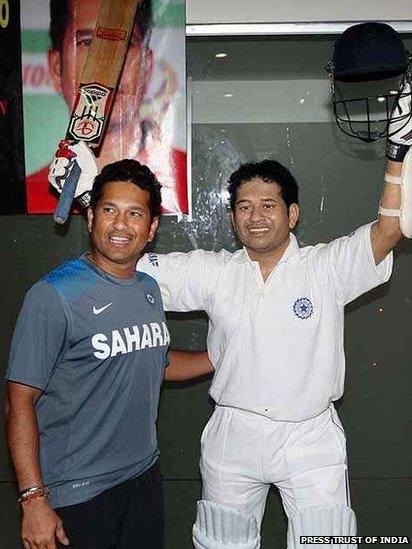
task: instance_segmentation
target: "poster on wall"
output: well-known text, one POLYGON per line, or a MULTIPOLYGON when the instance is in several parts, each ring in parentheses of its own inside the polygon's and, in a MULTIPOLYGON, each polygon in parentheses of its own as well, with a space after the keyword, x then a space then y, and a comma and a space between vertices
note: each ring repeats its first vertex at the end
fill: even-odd
POLYGON ((23 132, 21 80, 20 14, 19 0, 0 0, 0 214, 16 214, 25 212, 25 200, 23 132))
MULTIPOLYGON (((184 0, 145 0, 137 15, 123 71, 103 143, 97 161, 100 168, 109 163, 124 158, 132 158, 148 165, 156 174, 162 185, 163 213, 171 215, 190 214, 190 195, 186 175, 185 58, 185 13, 184 0)), ((98 12, 99 0, 22 0, 22 49, 27 212, 31 214, 53 214, 58 198, 47 180, 48 168, 59 142, 65 135, 76 89, 91 40, 98 12)))

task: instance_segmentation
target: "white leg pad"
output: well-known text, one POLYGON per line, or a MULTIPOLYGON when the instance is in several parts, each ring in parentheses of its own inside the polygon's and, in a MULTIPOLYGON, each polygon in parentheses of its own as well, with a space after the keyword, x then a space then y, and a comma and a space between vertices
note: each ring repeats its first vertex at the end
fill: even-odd
POLYGON ((254 516, 245 515, 230 507, 225 506, 206 500, 202 500, 197 502, 197 516, 196 521, 193 527, 193 542, 195 549, 259 549, 260 545, 260 536, 257 522, 254 516))
POLYGON ((356 549, 357 543, 350 543, 351 539, 344 539, 356 536, 356 518, 353 510, 349 507, 342 505, 331 506, 321 506, 304 509, 289 518, 288 541, 287 549, 306 549, 316 547, 340 549, 356 549), (320 536, 326 536, 335 537, 334 543, 309 543, 301 544, 301 536, 313 537, 320 536), (340 544, 336 537, 342 537, 344 538, 340 544))

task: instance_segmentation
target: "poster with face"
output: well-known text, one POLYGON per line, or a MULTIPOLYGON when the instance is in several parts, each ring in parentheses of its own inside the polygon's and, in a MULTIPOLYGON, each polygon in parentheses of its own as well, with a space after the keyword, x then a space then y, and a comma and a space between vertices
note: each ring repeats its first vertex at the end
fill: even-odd
MULTIPOLYGON (((149 166, 162 184, 163 213, 171 215, 190 214, 190 192, 186 177, 185 57, 185 5, 179 0, 144 0, 138 11, 122 74, 104 139, 97 160, 99 167, 124 158, 133 158, 149 166)), ((28 213, 53 213, 58 198, 47 180, 48 169, 59 142, 65 135, 76 90, 90 45, 98 14, 99 0, 22 0, 22 46, 27 209, 28 213)))

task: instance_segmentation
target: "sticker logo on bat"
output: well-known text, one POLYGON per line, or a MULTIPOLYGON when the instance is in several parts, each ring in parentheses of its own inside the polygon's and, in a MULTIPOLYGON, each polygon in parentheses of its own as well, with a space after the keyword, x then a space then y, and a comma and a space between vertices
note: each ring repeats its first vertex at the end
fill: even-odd
POLYGON ((89 84, 79 87, 76 99, 76 103, 69 127, 69 133, 75 139, 90 142, 97 142, 102 134, 108 111, 109 111, 113 90, 98 84, 89 84))
POLYGON ((112 41, 122 41, 126 39, 127 35, 126 31, 121 29, 112 28, 104 27, 98 27, 96 32, 96 36, 102 39, 112 41))

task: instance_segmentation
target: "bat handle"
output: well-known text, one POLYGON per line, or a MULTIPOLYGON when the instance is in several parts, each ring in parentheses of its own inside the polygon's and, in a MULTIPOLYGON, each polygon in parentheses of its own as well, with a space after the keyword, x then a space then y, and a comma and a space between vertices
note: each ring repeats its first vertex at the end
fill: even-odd
POLYGON ((73 166, 66 180, 61 193, 58 204, 55 211, 54 216, 54 221, 59 224, 64 224, 67 220, 74 197, 77 185, 79 179, 81 174, 81 170, 77 162, 74 160, 73 166))

